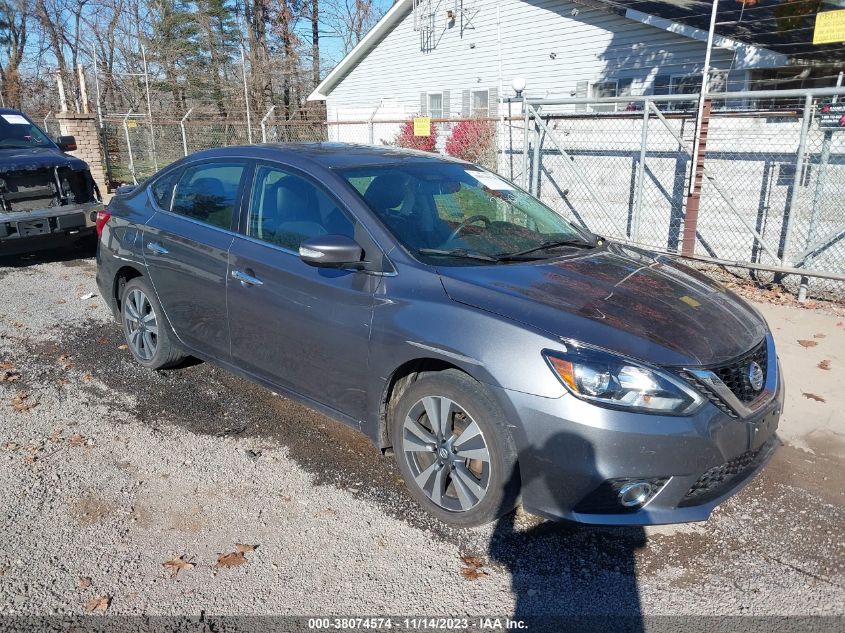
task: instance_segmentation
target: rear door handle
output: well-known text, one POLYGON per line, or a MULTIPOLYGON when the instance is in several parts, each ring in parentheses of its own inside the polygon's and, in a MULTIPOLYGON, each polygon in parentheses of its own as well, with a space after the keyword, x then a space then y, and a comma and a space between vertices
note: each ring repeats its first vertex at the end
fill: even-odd
POLYGON ((241 282, 242 285, 247 286, 261 286, 264 282, 258 278, 245 272, 233 269, 231 272, 231 277, 241 282))
POLYGON ((147 248, 148 250, 157 254, 166 254, 169 252, 168 249, 164 248, 160 243, 156 242, 147 242, 147 248))

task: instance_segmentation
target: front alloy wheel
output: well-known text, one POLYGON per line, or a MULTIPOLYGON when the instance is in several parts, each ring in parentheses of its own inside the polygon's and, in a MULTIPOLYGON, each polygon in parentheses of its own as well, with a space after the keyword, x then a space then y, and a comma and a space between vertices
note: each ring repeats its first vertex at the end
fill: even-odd
POLYGON ((416 402, 411 408, 403 423, 402 450, 415 482, 430 500, 446 510, 462 512, 471 509, 485 498, 490 481, 490 453, 483 433, 478 425, 459 404, 444 396, 426 396, 416 402))
POLYGON ((488 388, 460 370, 450 368, 445 370, 420 373, 401 393, 392 406, 390 434, 397 463, 410 494, 426 511, 446 523, 462 527, 477 526, 493 520, 513 509, 517 501, 520 487, 516 450, 503 411, 488 388))

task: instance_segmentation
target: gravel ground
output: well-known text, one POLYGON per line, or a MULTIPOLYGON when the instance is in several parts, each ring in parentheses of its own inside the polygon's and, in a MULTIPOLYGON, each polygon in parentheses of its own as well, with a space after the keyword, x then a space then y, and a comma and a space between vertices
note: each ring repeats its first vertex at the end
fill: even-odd
MULTIPOLYGON (((782 446, 767 470, 703 524, 646 529, 605 529, 541 521, 518 512, 489 527, 456 532, 425 515, 408 499, 394 464, 353 431, 206 363, 155 374, 134 364, 105 305, 96 293, 94 260, 76 253, 57 261, 32 260, 0 270, 0 487, 0 615, 84 614, 94 598, 107 595, 108 614, 405 614, 453 616, 480 614, 592 614, 845 615, 845 487, 842 420, 832 423, 836 441, 782 446), (236 552, 238 543, 257 546, 227 559, 241 565, 217 565, 219 555, 236 552), (192 564, 173 577, 163 563, 181 557, 192 564), (481 574, 467 572, 463 556, 476 556, 481 574)), ((845 397, 828 393, 826 406, 839 406, 845 397)), ((832 351, 843 339, 828 339, 832 351)))

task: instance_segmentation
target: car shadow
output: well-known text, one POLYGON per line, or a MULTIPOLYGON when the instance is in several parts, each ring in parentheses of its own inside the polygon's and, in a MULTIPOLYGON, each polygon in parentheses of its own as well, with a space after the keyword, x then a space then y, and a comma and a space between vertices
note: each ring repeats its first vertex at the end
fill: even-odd
MULTIPOLYGON (((644 630, 637 575, 636 552, 647 544, 643 527, 597 527, 563 521, 543 521, 527 528, 518 525, 524 521, 518 511, 508 513, 497 521, 488 548, 488 560, 507 569, 510 574, 515 603, 511 620, 525 622, 530 630, 555 632, 612 630, 638 633, 644 630)), ((518 479, 523 491, 530 486, 543 488, 562 506, 571 502, 563 500, 567 482, 559 480, 546 472, 527 478, 516 467, 510 480, 518 479)), ((571 457, 560 453, 560 447, 573 446, 578 459, 595 464, 595 452, 591 444, 582 438, 560 432, 548 440, 546 448, 555 448, 555 453, 540 450, 540 454, 558 454, 561 460, 571 457)))

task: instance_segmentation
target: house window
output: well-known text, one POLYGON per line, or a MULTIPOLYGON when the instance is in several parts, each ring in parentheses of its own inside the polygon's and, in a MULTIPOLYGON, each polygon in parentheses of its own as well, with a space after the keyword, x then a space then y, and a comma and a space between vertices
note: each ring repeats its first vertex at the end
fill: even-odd
MULTIPOLYGON (((677 75, 671 77, 669 94, 700 94, 702 83, 702 74, 695 74, 693 75, 677 75)), ((727 81, 727 73, 715 71, 710 74, 709 91, 711 93, 725 92, 727 81)), ((689 110, 697 108, 697 100, 686 101, 670 102, 670 109, 675 110, 689 110)))
POLYGON ((485 118, 489 116, 489 95, 487 90, 472 91, 471 116, 485 118))
POLYGON ((430 117, 436 119, 443 118, 443 99, 441 93, 429 93, 428 98, 428 113, 430 117))
MULTIPOLYGON (((593 83, 591 89, 591 95, 593 99, 624 96, 631 94, 632 78, 621 79, 605 80, 593 83)), ((623 103, 612 103, 608 104, 595 104, 591 106, 592 111, 597 112, 608 112, 623 111, 627 109, 627 104, 623 103)))

